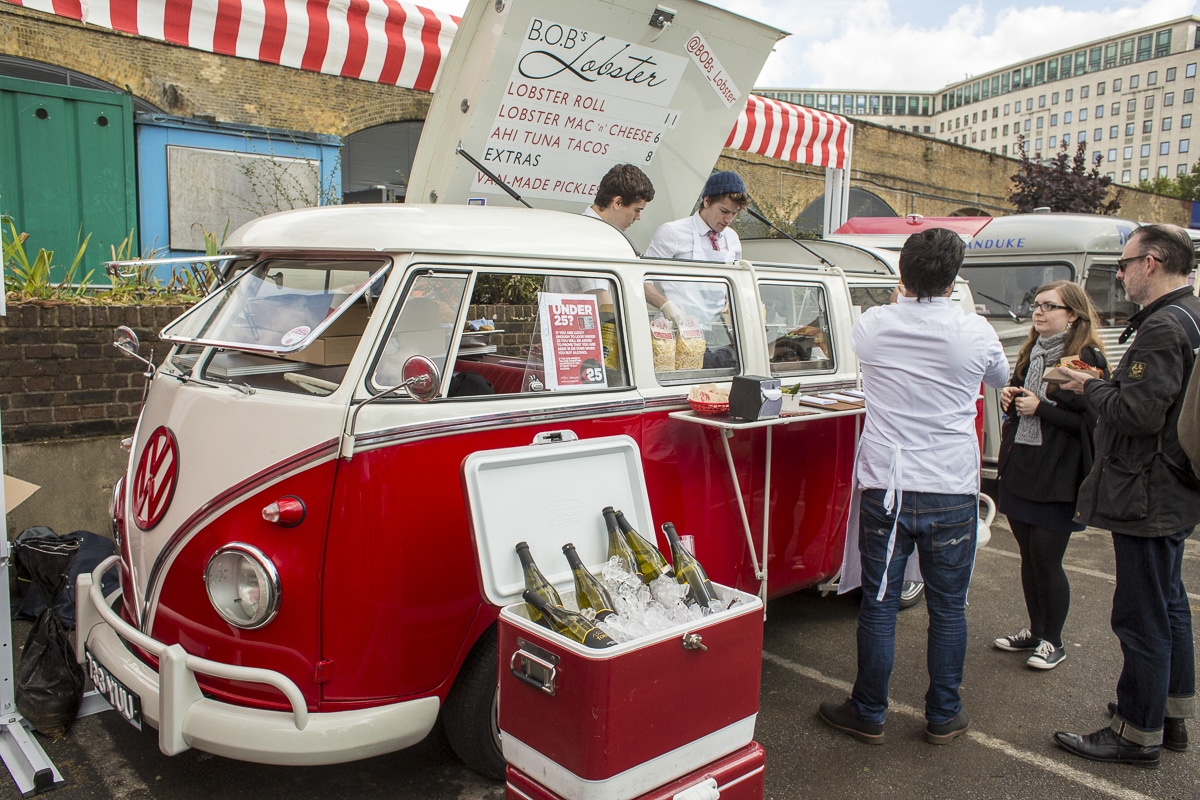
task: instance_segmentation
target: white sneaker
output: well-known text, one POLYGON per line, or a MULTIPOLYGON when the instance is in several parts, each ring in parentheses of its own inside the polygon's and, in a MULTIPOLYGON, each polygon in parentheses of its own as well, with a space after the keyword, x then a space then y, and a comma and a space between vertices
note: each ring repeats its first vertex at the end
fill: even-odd
POLYGON ((1036 669, 1049 670, 1055 668, 1065 657, 1065 650, 1061 647, 1056 647, 1048 641, 1043 640, 1038 645, 1033 654, 1027 661, 1027 666, 1036 669))
POLYGON ((1013 635, 998 638, 994 639, 994 646, 999 649, 1012 652, 1021 651, 1030 651, 1035 650, 1039 640, 1034 638, 1030 630, 1026 628, 1013 635))

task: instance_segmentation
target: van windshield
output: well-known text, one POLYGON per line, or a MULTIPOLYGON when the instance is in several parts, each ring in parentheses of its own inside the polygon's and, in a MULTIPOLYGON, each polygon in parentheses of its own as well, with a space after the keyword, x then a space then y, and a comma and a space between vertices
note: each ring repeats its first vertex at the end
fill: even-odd
POLYGON ((1053 281, 1074 279, 1072 268, 1063 262, 1057 264, 965 266, 960 269, 960 276, 968 282, 973 296, 977 313, 987 317, 1010 317, 1014 314, 1023 318, 1029 318, 1032 312, 1031 305, 1034 301, 1039 287, 1053 281))
POLYGON ((301 349, 328 329, 340 315, 361 298, 370 303, 381 287, 387 263, 381 260, 364 261, 273 259, 259 262, 216 290, 196 306, 163 329, 162 338, 180 344, 200 344, 272 353, 287 353, 301 349))

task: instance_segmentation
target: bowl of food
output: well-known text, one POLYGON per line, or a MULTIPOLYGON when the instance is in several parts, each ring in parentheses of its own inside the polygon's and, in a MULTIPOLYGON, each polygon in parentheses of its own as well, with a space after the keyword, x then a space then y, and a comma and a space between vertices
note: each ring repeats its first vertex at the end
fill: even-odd
POLYGON ((697 415, 706 416, 715 416, 729 413, 729 389, 720 387, 715 384, 705 384, 700 386, 695 386, 690 389, 688 400, 689 406, 697 415))

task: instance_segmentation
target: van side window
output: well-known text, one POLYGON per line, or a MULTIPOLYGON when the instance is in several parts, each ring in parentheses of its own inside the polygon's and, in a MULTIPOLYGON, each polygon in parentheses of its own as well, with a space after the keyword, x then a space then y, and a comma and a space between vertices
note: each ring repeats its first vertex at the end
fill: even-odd
POLYGON ((459 340, 448 392, 449 396, 601 390, 629 386, 627 356, 624 350, 618 291, 613 278, 570 273, 537 275, 493 272, 478 274, 474 283, 459 340), (574 296, 585 301, 581 308, 549 306, 550 295, 574 296), (557 311, 559 336, 550 336, 551 319, 557 311), (581 351, 594 345, 600 349, 594 353, 581 351), (546 375, 551 362, 557 371, 546 375), (598 316, 586 313, 594 307, 598 316), (558 348, 547 354, 546 346, 558 348))
POLYGON ((850 287, 850 292, 852 305, 858 308, 860 313, 870 308, 891 303, 892 294, 896 288, 896 284, 890 285, 850 287))
POLYGON ((1116 279, 1116 265, 1094 264, 1089 267, 1084 287, 1101 318, 1095 324, 1102 327, 1116 327, 1126 325, 1130 316, 1138 311, 1139 306, 1126 298, 1124 284, 1116 279))
POLYGON ((646 282, 647 311, 651 324, 654 370, 659 381, 664 384, 698 380, 712 380, 739 374, 740 362, 736 330, 730 308, 730 287, 725 281, 692 279, 652 279, 646 282))
POLYGON ((400 382, 404 362, 415 354, 429 357, 443 374, 443 385, 449 380, 445 367, 453 329, 459 316, 468 278, 467 274, 426 274, 417 276, 405 296, 400 312, 393 322, 371 380, 376 389, 390 388, 400 382))
POLYGON ((805 285, 764 283, 760 285, 769 357, 772 374, 791 374, 799 372, 828 370, 833 368, 827 300, 823 286, 805 285))
POLYGON ((1040 286, 1059 280, 1074 280, 1072 267, 1066 263, 1046 264, 993 265, 983 266, 962 266, 960 276, 968 281, 978 314, 988 317, 1012 318, 1014 314, 1026 322, 1032 317, 1032 304, 1040 286))

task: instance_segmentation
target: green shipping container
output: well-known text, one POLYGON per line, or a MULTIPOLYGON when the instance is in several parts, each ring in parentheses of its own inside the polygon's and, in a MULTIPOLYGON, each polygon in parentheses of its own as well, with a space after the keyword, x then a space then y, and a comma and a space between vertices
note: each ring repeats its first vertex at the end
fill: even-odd
POLYGON ((124 94, 0 77, 0 210, 14 218, 18 231, 30 234, 24 246, 31 262, 41 247, 54 252, 51 280, 61 282, 85 237, 92 235, 74 280, 82 280, 90 271, 92 284, 109 284, 102 265, 132 232, 136 233, 136 181, 132 98, 124 94))

